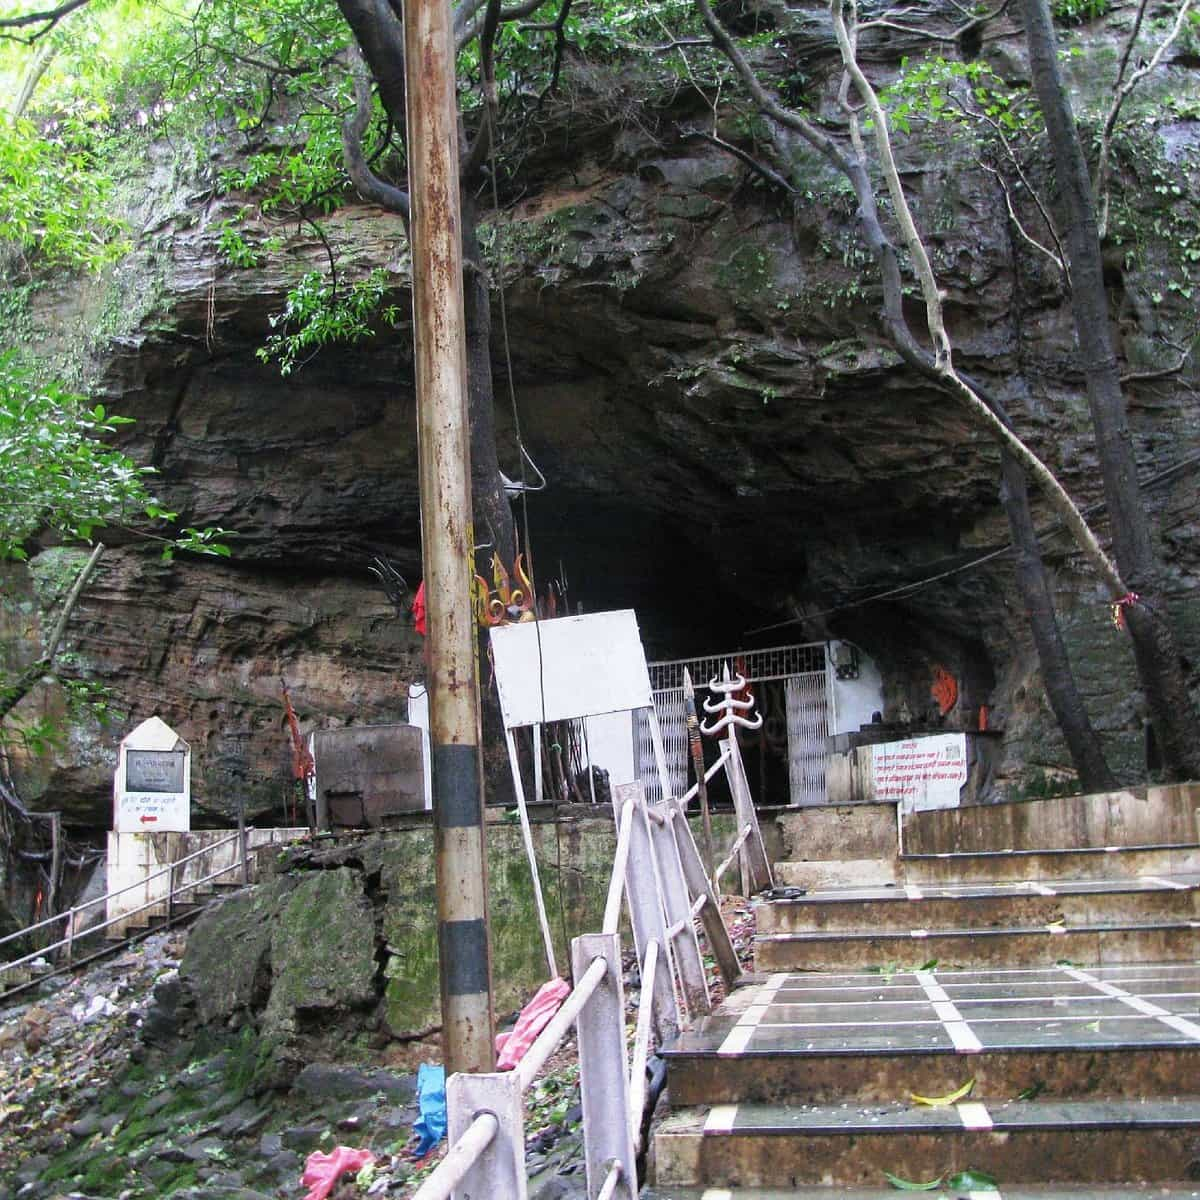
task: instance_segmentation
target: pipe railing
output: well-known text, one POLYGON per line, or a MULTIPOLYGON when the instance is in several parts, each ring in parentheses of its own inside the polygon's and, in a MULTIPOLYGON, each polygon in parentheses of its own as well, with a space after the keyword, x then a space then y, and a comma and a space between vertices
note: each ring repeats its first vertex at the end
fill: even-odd
MULTIPOLYGON (((92 907, 107 903, 109 899, 144 886, 154 879, 173 871, 177 867, 207 854, 236 840, 241 836, 239 832, 235 832, 222 839, 167 865, 135 882, 73 907, 68 911, 56 914, 16 932, 0 938, 0 945, 23 938, 40 929, 92 907)), ((253 830, 248 827, 246 832, 247 836, 253 830)))
POLYGON ((4 942, 25 936, 56 921, 67 920, 66 936, 15 960, 0 963, 0 983, 5 973, 12 972, 62 948, 70 952, 77 937, 99 933, 115 925, 127 922, 141 913, 167 905, 169 918, 171 904, 180 895, 191 892, 244 867, 249 855, 247 840, 252 829, 248 826, 245 831, 236 832, 159 869, 138 881, 107 893, 4 938, 4 942), (110 899, 147 886, 164 875, 170 875, 168 892, 124 911, 120 915, 91 926, 81 934, 74 933, 74 920, 77 914, 102 904, 106 905, 110 899), (203 857, 239 839, 244 839, 237 860, 197 879, 191 879, 177 886, 174 882, 175 873, 179 867, 203 857))
MULTIPOLYGON (((686 818, 676 799, 649 806, 637 786, 633 794, 617 795, 617 840, 601 933, 573 938, 571 945, 575 986, 511 1073, 454 1074, 446 1083, 452 1140, 445 1159, 416 1192, 413 1200, 449 1200, 461 1185, 461 1195, 526 1200, 523 1096, 573 1026, 578 1040, 588 1200, 634 1200, 637 1192, 636 1157, 641 1148, 643 1112, 647 1096, 646 1067, 655 1038, 676 1031, 681 998, 688 1012, 709 1011, 711 1006, 695 926, 700 915, 708 938, 724 942, 712 948, 728 982, 736 982, 740 970, 686 818), (632 1045, 627 1041, 619 927, 624 903, 628 904, 638 955, 640 994, 632 1045)), ((741 830, 722 871, 740 854, 758 825, 747 823, 741 830)), ((726 749, 708 775, 735 759, 726 749)))
POLYGON ((754 829, 752 824, 748 823, 742 828, 727 857, 719 864, 714 873, 714 884, 718 883, 725 872, 735 860, 754 829))

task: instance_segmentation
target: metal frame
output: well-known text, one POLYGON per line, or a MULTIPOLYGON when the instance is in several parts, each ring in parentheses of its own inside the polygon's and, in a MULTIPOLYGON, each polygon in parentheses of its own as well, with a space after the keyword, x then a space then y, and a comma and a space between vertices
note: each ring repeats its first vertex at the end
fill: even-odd
MULTIPOLYGON (((0 995, 11 995, 46 976, 41 975, 4 989, 4 976, 59 950, 64 950, 67 967, 72 963, 75 941, 79 938, 99 933, 115 925, 125 924, 139 914, 166 906, 166 918, 168 925, 174 918, 173 905, 182 897, 235 872, 239 872, 238 883, 248 883, 250 860, 263 846, 249 847, 249 835, 254 832, 253 827, 244 827, 121 888, 113 890, 0 939, 0 946, 25 937, 48 926, 65 921, 65 936, 20 958, 0 963, 0 995), (74 928, 76 915, 102 905, 106 908, 112 898, 146 886, 164 875, 169 877, 167 893, 76 934, 74 928), (209 855, 232 842, 239 842, 239 855, 233 863, 201 877, 175 885, 176 872, 180 867, 209 855)), ((275 847, 280 843, 263 843, 275 847)))
MULTIPOLYGON (((686 1009, 693 1018, 709 1011, 710 1002, 694 924, 699 918, 718 966, 730 987, 740 982, 742 972, 679 799, 648 805, 640 784, 628 784, 614 790, 617 841, 601 933, 580 935, 570 943, 575 987, 511 1074, 452 1075, 447 1083, 451 1144, 443 1161, 415 1193, 414 1200, 525 1200, 523 1095, 572 1027, 578 1038, 588 1200, 636 1200, 636 1165, 646 1093, 646 1064, 652 1047, 678 1028, 679 992, 687 997, 686 1009), (635 1033, 631 1044, 626 1036, 620 931, 622 908, 627 903, 634 933, 641 983, 635 1033)), ((729 859, 763 850, 757 824, 747 822, 729 859)), ((737 779, 736 749, 724 750, 714 772, 724 766, 737 779)))

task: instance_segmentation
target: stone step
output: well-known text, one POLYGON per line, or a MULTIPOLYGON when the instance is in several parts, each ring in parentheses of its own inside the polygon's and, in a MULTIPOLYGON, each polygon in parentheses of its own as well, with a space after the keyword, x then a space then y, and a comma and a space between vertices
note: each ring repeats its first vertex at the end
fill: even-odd
MULTIPOLYGON (((1144 1184, 1112 1185, 1092 1184, 999 1186, 993 1189, 974 1189, 966 1194, 965 1200, 1150 1200, 1161 1197, 1165 1200, 1200 1200, 1200 1184, 1144 1184)), ((694 1188, 667 1184, 642 1190, 639 1200, 897 1200, 902 1193, 889 1186, 885 1189, 803 1186, 783 1190, 730 1188, 711 1186, 694 1188)), ((949 1200, 953 1193, 937 1190, 926 1193, 933 1200, 949 1200)))
POLYGON ((900 881, 911 883, 952 883, 1056 880, 1193 874, 1200 871, 1200 843, 1183 843, 1027 850, 1018 849, 928 854, 904 854, 900 860, 900 881))
POLYGON ((899 880, 896 859, 807 860, 779 861, 773 865, 772 871, 776 884, 800 887, 812 890, 851 887, 864 887, 896 884, 899 880))
POLYGON ((1034 1095, 1057 1099, 1132 1099, 1176 1096, 1190 1079, 1200 1093, 1200 965, 1158 963, 1082 968, 1063 966, 1037 970, 774 975, 760 985, 736 989, 715 1013, 665 1047, 673 1104, 776 1102, 826 1104, 844 1100, 872 1102, 949 1094, 974 1078, 974 1095, 1000 1101, 1034 1095))
POLYGON ((1199 920, 1162 921, 1127 921, 1081 924, 892 931, 781 933, 760 935, 755 938, 755 968, 764 971, 833 971, 865 967, 883 968, 898 963, 911 968, 930 961, 947 968, 969 968, 1053 965, 1064 960, 1107 964, 1146 961, 1193 961, 1197 955, 1199 920))
POLYGON ((655 1134, 655 1185, 695 1185, 716 1180, 726 1187, 793 1187, 816 1184, 879 1188, 887 1185, 887 1173, 920 1182, 964 1170, 984 1171, 1006 1185, 1014 1183, 1187 1181, 1197 1164, 1196 1140, 1200 1132, 1200 1099, 1152 1101, 966 1102, 941 1109, 900 1104, 784 1105, 736 1104, 707 1106, 672 1112, 655 1134))
POLYGON ((906 932, 914 928, 975 928, 1047 925, 1063 920, 1068 924, 1097 924, 1120 920, 1140 922, 1186 918, 1200 914, 1200 875, 1055 882, 1054 886, 1031 882, 942 886, 938 885, 822 890, 797 899, 756 904, 757 929, 760 934, 783 932, 850 932, 855 931, 906 932))

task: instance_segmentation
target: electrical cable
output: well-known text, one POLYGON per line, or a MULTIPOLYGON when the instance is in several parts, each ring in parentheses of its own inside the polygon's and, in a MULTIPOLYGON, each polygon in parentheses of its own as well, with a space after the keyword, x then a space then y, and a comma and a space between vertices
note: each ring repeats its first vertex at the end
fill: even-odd
MULTIPOLYGON (((497 284, 507 385, 519 460, 519 497, 522 515, 522 526, 528 578, 532 594, 537 650, 541 720, 538 737, 532 737, 534 755, 540 757, 542 750, 540 742, 546 728, 546 712, 544 666, 540 618, 537 612, 537 586, 528 510, 528 492, 544 490, 547 481, 524 447, 516 392, 507 314, 506 291, 501 267, 497 284), (541 484, 531 490, 526 475, 526 462, 535 467, 541 484)), ((560 932, 564 945, 569 945, 566 926, 561 867, 561 849, 559 823, 555 818, 557 885, 560 932)), ((500 207, 494 137, 489 141, 489 159, 493 208, 499 220, 500 207)), ((503 264, 502 253, 497 260, 503 264)), ((532 867, 536 877, 536 862, 532 867)))
MULTIPOLYGON (((905 597, 931 584, 975 568, 1000 557, 1007 556, 1013 549, 1011 541, 1003 545, 947 570, 858 599, 846 602, 800 616, 742 631, 746 637, 786 627, 890 598, 905 597)), ((1188 468, 1200 464, 1200 452, 1178 462, 1149 477, 1139 485, 1139 491, 1147 490, 1188 468)), ((1039 543, 1066 531, 1062 521, 1057 521, 1036 534, 1039 543)), ((1098 501, 1080 511, 1086 517, 1107 508, 1105 501, 1098 501)))

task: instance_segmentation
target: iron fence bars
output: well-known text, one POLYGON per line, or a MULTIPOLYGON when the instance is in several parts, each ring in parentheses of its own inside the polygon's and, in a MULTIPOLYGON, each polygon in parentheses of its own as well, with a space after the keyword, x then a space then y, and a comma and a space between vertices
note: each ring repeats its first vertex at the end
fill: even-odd
POLYGON ((826 673, 808 673, 788 678, 785 684, 785 701, 789 755, 789 785, 792 804, 803 806, 820 805, 826 803, 826 781, 825 750, 829 725, 826 673))
POLYGON ((656 692, 665 689, 683 689, 683 673, 686 668, 698 685, 712 678, 720 678, 724 663, 736 663, 737 672, 753 683, 786 678, 799 674, 825 672, 826 643, 817 642, 772 647, 758 650, 736 651, 687 659, 655 661, 647 664, 652 688, 656 692))

